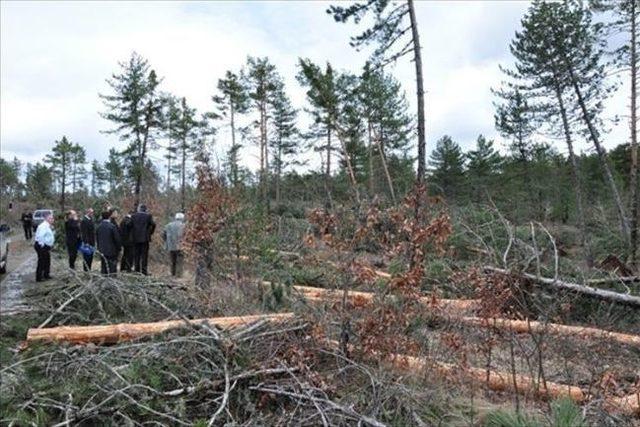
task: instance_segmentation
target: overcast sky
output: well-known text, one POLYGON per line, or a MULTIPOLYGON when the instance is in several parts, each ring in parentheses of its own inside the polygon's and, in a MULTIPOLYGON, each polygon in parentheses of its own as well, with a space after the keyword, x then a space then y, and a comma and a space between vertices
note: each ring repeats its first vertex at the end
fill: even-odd
MULTIPOLYGON (((51 149, 53 141, 64 135, 86 148, 89 159, 104 160, 110 147, 122 148, 124 144, 116 136, 99 133, 110 125, 98 116, 103 108, 98 93, 109 93, 105 81, 117 68, 117 63, 136 51, 146 58, 163 79, 163 89, 184 97, 200 111, 212 110, 211 98, 217 81, 228 70, 239 70, 248 55, 269 57, 284 77, 295 107, 305 108, 304 92, 295 79, 298 57, 307 57, 318 63, 330 61, 335 68, 359 72, 367 56, 366 52, 358 53, 348 45, 349 37, 359 31, 355 25, 336 24, 325 11, 329 3, 318 1, 175 2, 43 2, 1 1, 1 85, 0 138, 2 158, 9 159, 15 156, 27 162, 39 161, 51 149)), ((491 87, 498 87, 502 77, 497 65, 511 63, 508 45, 529 3, 522 1, 417 1, 416 6, 423 51, 425 74, 427 139, 429 152, 439 137, 448 133, 466 149, 472 147, 478 134, 482 133, 501 142, 494 129, 491 87)), ((413 107, 415 91, 413 64, 405 57, 391 71, 402 83, 413 107)), ((624 113, 627 103, 625 92, 621 91, 608 103, 607 116, 624 113)), ((612 147, 626 140, 626 123, 621 123, 606 136, 605 146, 612 147)), ((255 166, 255 150, 245 149, 242 162, 255 166)), ((228 137, 221 132, 216 151, 224 152, 228 137)), ((577 148, 586 150, 589 146, 583 141, 577 148)), ((561 152, 566 152, 561 143, 555 143, 561 152)))

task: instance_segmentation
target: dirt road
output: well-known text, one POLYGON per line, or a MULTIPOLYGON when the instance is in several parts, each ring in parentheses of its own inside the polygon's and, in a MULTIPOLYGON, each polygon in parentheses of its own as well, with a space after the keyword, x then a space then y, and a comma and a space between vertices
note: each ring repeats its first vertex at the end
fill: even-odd
POLYGON ((26 241, 19 235, 15 235, 11 237, 7 267, 7 273, 0 278, 0 314, 5 315, 11 315, 20 312, 28 311, 29 307, 23 302, 23 292, 29 287, 33 286, 35 282, 34 277, 37 258, 35 252, 32 247, 32 241, 26 241))

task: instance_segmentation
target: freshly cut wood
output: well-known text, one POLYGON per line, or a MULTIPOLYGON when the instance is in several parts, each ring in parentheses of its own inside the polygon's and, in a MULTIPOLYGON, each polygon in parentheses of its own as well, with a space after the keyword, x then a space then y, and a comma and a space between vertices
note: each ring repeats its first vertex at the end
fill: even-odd
POLYGON ((391 356, 392 363, 398 368, 407 368, 413 371, 434 368, 440 376, 449 377, 455 375, 460 375, 480 385, 484 385, 489 389, 495 391, 508 391, 525 395, 530 394, 543 399, 554 399, 560 397, 568 397, 579 403, 587 399, 585 394, 579 387, 547 381, 543 384, 529 376, 518 374, 514 375, 510 373, 473 367, 462 368, 458 365, 441 362, 436 362, 421 358, 398 354, 391 356))
POLYGON ((568 290, 597 298, 629 305, 640 307, 640 296, 636 296, 628 294, 624 294, 592 287, 575 283, 567 282, 557 279, 538 277, 534 274, 514 272, 489 266, 485 266, 485 271, 493 272, 502 274, 522 277, 537 283, 551 286, 558 289, 568 290))
MULTIPOLYGON (((636 335, 616 332, 590 327, 583 327, 533 321, 516 320, 501 318, 485 318, 466 316, 459 316, 459 312, 472 309, 478 305, 478 300, 459 300, 441 299, 433 300, 428 297, 423 297, 420 301, 431 306, 435 304, 444 308, 451 308, 453 312, 447 312, 447 316, 451 317, 455 320, 467 325, 478 327, 505 329, 517 333, 545 333, 557 335, 604 339, 632 346, 640 347, 640 336, 636 335)), ((328 289, 304 286, 295 286, 293 288, 303 293, 306 299, 313 301, 335 301, 342 299, 343 291, 332 289, 328 289)), ((361 299, 367 302, 373 300, 374 293, 355 291, 348 291, 348 297, 352 299, 361 299)))
MULTIPOLYGON (((461 299, 444 299, 429 297, 421 297, 420 302, 425 305, 438 308, 459 310, 461 311, 472 310, 478 307, 479 301, 470 299, 469 300, 461 299)), ((294 286, 293 288, 302 293, 307 299, 324 300, 341 300, 343 294, 343 290, 333 289, 328 289, 304 286, 294 286)), ((375 294, 370 292, 354 291, 348 291, 347 298, 360 299, 367 302, 373 300, 375 294)))
POLYGON ((201 325, 206 324, 223 328, 249 324, 260 320, 271 321, 280 321, 293 318, 293 313, 279 313, 277 314, 266 314, 242 316, 205 318, 187 321, 183 320, 175 320, 145 323, 127 323, 107 325, 85 326, 66 326, 47 328, 30 328, 27 333, 27 342, 46 341, 55 342, 88 343, 108 344, 135 339, 190 325, 201 325))
POLYGON ((631 415, 635 415, 640 417, 640 391, 623 397, 616 397, 607 399, 607 407, 611 410, 620 412, 626 414, 631 415))
MULTIPOLYGON (((391 353, 384 358, 395 367, 402 370, 407 370, 413 373, 425 370, 431 370, 441 377, 448 378, 461 376, 479 385, 483 385, 492 391, 509 391, 524 395, 532 395, 538 398, 547 399, 553 399, 561 397, 567 397, 578 403, 585 401, 587 397, 580 387, 573 386, 547 381, 543 383, 535 380, 529 376, 518 374, 514 376, 507 372, 492 370, 488 370, 484 368, 468 367, 464 368, 459 365, 442 362, 408 355, 391 353)), ((338 342, 333 340, 327 340, 327 344, 334 349, 340 348, 338 342)))
POLYGON ((568 335, 583 338, 596 338, 614 341, 632 346, 640 347, 640 336, 636 335, 609 331, 597 328, 564 325, 560 324, 498 318, 487 319, 478 317, 459 317, 455 319, 465 324, 480 327, 491 327, 501 329, 509 330, 516 333, 545 333, 557 335, 568 335))

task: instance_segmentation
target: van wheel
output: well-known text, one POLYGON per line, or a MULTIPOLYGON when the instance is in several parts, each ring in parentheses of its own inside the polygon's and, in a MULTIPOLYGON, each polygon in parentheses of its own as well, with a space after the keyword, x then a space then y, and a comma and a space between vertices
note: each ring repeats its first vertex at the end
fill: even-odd
POLYGON ((6 262, 5 265, 4 264, 1 268, 0 266, 0 274, 5 274, 6 272, 6 262))

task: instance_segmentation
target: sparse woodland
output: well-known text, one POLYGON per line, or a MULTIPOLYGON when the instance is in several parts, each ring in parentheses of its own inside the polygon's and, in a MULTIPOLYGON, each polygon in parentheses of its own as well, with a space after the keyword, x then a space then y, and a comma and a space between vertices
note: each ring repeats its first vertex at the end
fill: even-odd
POLYGON ((162 226, 176 211, 186 213, 186 274, 179 279, 168 276, 159 236, 151 243, 151 277, 123 273, 115 277, 59 269, 53 281, 24 288, 24 310, 3 314, 0 329, 0 425, 173 425, 568 426, 640 426, 640 273, 637 99, 640 4, 636 1, 532 2, 509 46, 515 63, 503 68, 503 84, 494 88, 495 130, 509 144, 499 148, 490 135, 478 135, 475 147, 467 152, 449 135, 429 135, 429 102, 422 75, 430 60, 420 44, 419 2, 371 0, 337 3, 326 11, 337 23, 353 27, 352 48, 372 51, 358 75, 301 57, 295 75, 307 94, 304 105, 293 105, 280 72, 266 57, 249 56, 244 67, 228 71, 212 88, 210 110, 198 111, 182 96, 165 92, 162 73, 136 52, 115 67, 100 113, 111 126, 103 130, 127 143, 123 151, 112 149, 106 162, 95 160, 72 135, 59 136, 43 163, 24 165, 17 159, 2 159, 2 217, 15 222, 24 208, 51 207, 60 212, 94 206, 98 212, 107 204, 128 212, 142 201, 162 226), (610 142, 603 104, 621 88, 628 89, 628 141, 610 142), (415 64, 415 90, 406 95, 393 73, 397 60, 415 64), (258 154, 258 168, 252 171, 241 162, 249 148, 258 154), (224 158, 212 158, 213 147, 223 142, 228 149, 224 158), (586 152, 575 149, 584 140, 593 148, 586 152))

